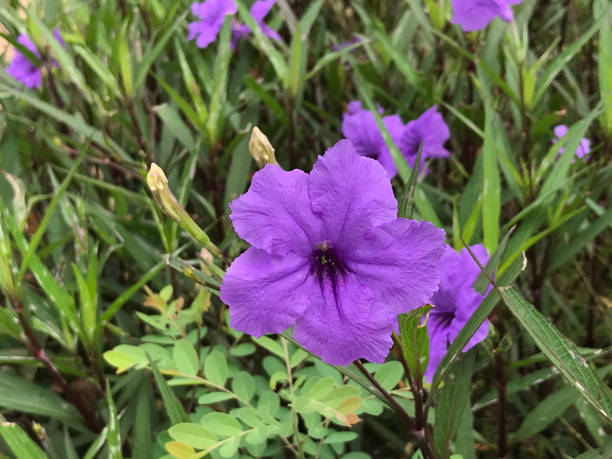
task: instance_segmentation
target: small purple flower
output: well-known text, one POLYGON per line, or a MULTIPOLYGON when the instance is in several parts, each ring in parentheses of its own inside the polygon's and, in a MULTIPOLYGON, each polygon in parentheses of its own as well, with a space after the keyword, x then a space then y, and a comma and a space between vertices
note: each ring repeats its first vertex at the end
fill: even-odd
POLYGON ((350 141, 341 140, 317 160, 309 175, 300 170, 284 171, 277 165, 268 164, 254 175, 250 189, 230 204, 232 221, 236 232, 253 246, 234 261, 226 272, 219 297, 230 307, 231 325, 238 330, 258 337, 266 333, 278 333, 294 325, 293 335, 300 344, 329 364, 346 365, 359 358, 382 363, 392 346, 391 333, 397 326, 397 315, 426 303, 438 285, 438 261, 444 249, 444 231, 429 223, 397 218, 397 203, 384 169, 375 161, 359 156, 350 141))
MULTIPOLYGON (((254 19, 261 29, 263 34, 269 38, 278 41, 282 40, 281 39, 280 35, 274 30, 268 26, 263 22, 264 18, 276 2, 276 0, 258 0, 251 7, 250 12, 254 19)), ((248 25, 235 22, 232 25, 232 49, 236 49, 235 48, 239 39, 248 35, 252 32, 248 25)))
POLYGON ((523 0, 451 0, 453 11, 453 16, 452 23, 460 25, 464 32, 475 31, 485 28, 496 16, 507 22, 513 21, 513 12, 510 5, 515 4, 519 4, 523 0))
MULTIPOLYGON (((586 162, 590 159, 590 141, 586 138, 582 138, 577 149, 575 153, 577 157, 581 159, 586 162)), ((563 138, 567 134, 568 130, 567 126, 562 124, 554 127, 554 133, 556 137, 553 139, 553 143, 555 143, 563 138)), ((565 149, 563 147, 559 149, 558 156, 562 155, 565 149)), ((576 159, 572 159, 572 163, 574 163, 576 159)))
POLYGON ((339 44, 334 44, 332 45, 333 51, 338 51, 352 45, 360 42, 360 38, 356 36, 354 38, 348 41, 344 41, 339 44))
POLYGON ((437 105, 434 105, 422 114, 418 119, 408 122, 404 129, 402 136, 398 145, 401 151, 406 158, 411 168, 414 168, 419 147, 422 141, 423 144, 420 165, 420 170, 422 170, 426 158, 442 158, 447 157, 451 154, 444 147, 445 142, 450 138, 450 132, 441 114, 437 112, 437 105))
POLYGON ((196 2, 191 5, 191 10, 193 15, 201 20, 190 23, 188 27, 189 32, 186 40, 192 40, 197 37, 196 44, 199 48, 205 48, 216 39, 223 25, 226 16, 235 14, 237 11, 237 7, 233 0, 207 0, 201 3, 196 2))
MULTIPOLYGON (((342 130, 345 137, 352 142, 360 155, 372 158, 378 160, 386 171, 389 178, 393 178, 398 172, 389 150, 377 125, 373 114, 362 107, 360 101, 351 101, 347 108, 347 112, 343 115, 342 130)), ((389 132, 393 140, 398 146, 404 129, 404 125, 398 115, 391 115, 383 118, 383 123, 389 132)))
MULTIPOLYGON (((456 337, 485 297, 472 288, 481 270, 472 258, 466 248, 457 253, 451 246, 446 246, 440 261, 440 267, 441 275, 439 288, 430 299, 430 303, 434 306, 429 315, 427 326, 429 338, 429 361, 425 374, 427 381, 431 382, 438 366, 447 351, 447 347, 456 337)), ((478 343, 484 340, 488 333, 488 321, 486 319, 463 349, 464 353, 478 343)), ((470 248, 481 264, 485 265, 488 261, 488 254, 483 245, 479 244, 470 248)))
MULTIPOLYGON (((29 89, 41 87, 42 79, 40 68, 30 61, 27 57, 17 50, 15 50, 15 55, 10 65, 6 68, 6 72, 22 84, 29 89)), ((17 41, 39 58, 41 58, 40 53, 35 44, 24 34, 20 34, 17 41)), ((58 30, 56 28, 53 32, 55 38, 62 46, 66 46, 58 30)), ((57 67, 57 63, 54 60, 54 63, 57 67)))

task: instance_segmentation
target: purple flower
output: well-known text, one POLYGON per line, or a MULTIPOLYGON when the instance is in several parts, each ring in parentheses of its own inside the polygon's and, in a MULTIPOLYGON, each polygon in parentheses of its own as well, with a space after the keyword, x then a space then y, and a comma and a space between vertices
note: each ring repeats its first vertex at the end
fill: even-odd
MULTIPOLYGON (((10 65, 6 68, 6 72, 26 87, 30 89, 35 88, 40 88, 42 80, 40 68, 29 60, 27 57, 17 50, 15 50, 15 55, 10 65)), ((16 41, 25 47, 40 59, 41 55, 35 44, 24 34, 20 34, 16 41)), ((53 32, 55 39, 63 46, 65 46, 59 31, 56 28, 53 32)), ((56 66, 57 64, 54 60, 56 66)))
POLYGON ((277 165, 269 164, 255 174, 249 190, 230 204, 232 222, 237 233, 253 246, 234 261, 227 271, 221 289, 220 298, 230 307, 231 325, 238 330, 258 337, 266 333, 279 333, 294 324, 293 336, 302 346, 331 364, 347 365, 359 357, 375 362, 383 362, 392 345, 391 332, 397 325, 397 315, 420 306, 426 302, 438 285, 438 261, 444 249, 444 231, 429 223, 397 218, 397 203, 384 169, 375 161, 359 156, 350 141, 341 140, 317 160, 309 175, 300 170, 284 171, 277 165))
MULTIPOLYGON (((389 178, 393 178, 396 174, 397 170, 389 150, 376 123, 374 116, 370 111, 363 109, 359 101, 351 101, 347 108, 347 112, 343 115, 342 130, 345 137, 352 142, 360 155, 378 160, 386 171, 389 178)), ((392 115, 383 118, 383 123, 389 132, 393 140, 398 146, 405 126, 398 115, 392 115)))
MULTIPOLYGON (((459 253, 447 245, 440 260, 440 283, 439 288, 430 299, 430 303, 434 306, 429 315, 427 323, 429 339, 429 361, 425 374, 427 381, 431 382, 438 366, 447 351, 448 345, 453 341, 485 297, 472 288, 481 270, 472 258, 466 248, 459 253)), ((484 340, 488 333, 488 320, 485 320, 464 348, 464 352, 470 349, 476 344, 484 340)), ((485 248, 480 244, 470 248, 483 266, 488 262, 488 255, 485 248)))
POLYGON ((406 158, 411 168, 414 168, 420 144, 423 143, 420 166, 421 171, 426 158, 442 158, 447 157, 451 154, 444 148, 444 144, 450 137, 449 129, 444 120, 441 114, 437 112, 437 104, 426 111, 417 119, 409 122, 405 127, 398 146, 403 154, 406 158))
POLYGON ((339 44, 334 44, 332 45, 333 51, 338 51, 352 45, 360 42, 360 38, 356 36, 354 38, 348 41, 344 41, 339 44))
POLYGON ((515 4, 519 4, 523 0, 451 0, 453 11, 453 16, 452 23, 460 25, 465 32, 481 30, 487 26, 496 16, 507 22, 513 21, 513 13, 510 5, 515 4))
MULTIPOLYGON (((577 157, 587 162, 590 158, 590 142, 587 138, 582 138, 577 149, 575 153, 577 157)), ((567 134, 568 130, 567 126, 562 124, 554 127, 554 133, 556 137, 553 139, 553 143, 555 143, 562 138, 567 134)), ((565 149, 563 147, 559 149, 558 156, 562 155, 565 149)), ((575 159, 571 161, 574 163, 575 159)))
MULTIPOLYGON (((280 35, 274 30, 262 22, 264 18, 276 2, 276 0, 259 0, 252 5, 250 12, 254 19, 261 29, 263 34, 269 38, 279 41, 281 40, 280 35)), ((232 25, 232 41, 231 45, 234 50, 239 39, 251 33, 250 26, 235 22, 232 25)))
POLYGON ((201 20, 190 23, 188 27, 189 32, 187 40, 192 40, 197 37, 196 44, 199 48, 205 48, 216 39, 223 25, 226 16, 235 14, 237 11, 237 7, 233 0, 207 0, 201 3, 196 2, 191 5, 191 10, 193 14, 201 20))

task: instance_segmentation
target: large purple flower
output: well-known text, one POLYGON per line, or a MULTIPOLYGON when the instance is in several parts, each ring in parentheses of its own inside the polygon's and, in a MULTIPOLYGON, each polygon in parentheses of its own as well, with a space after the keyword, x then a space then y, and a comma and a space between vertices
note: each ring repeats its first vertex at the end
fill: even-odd
POLYGON ((460 25, 465 32, 481 30, 485 28, 496 16, 507 22, 513 21, 513 12, 510 5, 515 4, 519 4, 523 0, 451 0, 453 11, 453 16, 452 23, 460 25))
MULTIPOLYGON (((369 111, 363 108, 359 101, 351 101, 347 108, 347 112, 343 115, 342 130, 345 137, 352 142, 360 155, 378 160, 386 171, 389 178, 393 178, 397 174, 397 170, 389 150, 377 125, 373 114, 369 111)), ((404 125, 398 115, 391 115, 383 118, 383 123, 389 132, 393 141, 398 145, 401 139, 404 129, 404 125)))
POLYGON ((415 120, 408 122, 404 129, 399 143, 399 147, 409 164, 411 168, 414 168, 419 147, 422 141, 423 145, 421 155, 420 167, 421 171, 426 158, 441 158, 448 157, 450 153, 444 147, 445 142, 450 138, 450 132, 441 114, 437 112, 437 105, 434 105, 423 113, 420 117, 415 120))
MULTIPOLYGON (((6 72, 26 87, 30 89, 35 88, 40 88, 42 81, 41 72, 40 68, 30 61, 27 57, 17 50, 15 50, 15 55, 10 65, 6 68, 6 72)), ((20 34, 17 41, 39 58, 41 58, 40 53, 35 44, 31 41, 29 37, 24 34, 20 34)), ((56 28, 53 32, 54 36, 59 43, 64 46, 63 40, 58 30, 56 28)))
POLYGON ((279 333, 294 324, 294 337, 302 345, 328 363, 346 365, 359 358, 382 363, 392 345, 391 332, 397 325, 397 314, 424 305, 438 285, 438 261, 444 249, 444 231, 436 228, 430 223, 397 218, 397 204, 384 169, 375 161, 358 155, 353 145, 348 140, 341 140, 317 160, 310 174, 297 170, 286 172, 276 165, 268 165, 254 175, 249 191, 230 203, 232 222, 237 233, 253 246, 231 263, 221 287, 221 299, 230 306, 231 325, 238 330, 258 337, 266 333, 279 333))
MULTIPOLYGON (((590 159, 590 141, 586 138, 582 138, 577 149, 575 153, 577 157, 581 159, 586 162, 590 159)), ((567 126, 562 124, 554 127, 554 133, 556 138, 553 139, 553 143, 555 143, 563 138, 567 134, 568 130, 567 126)), ((559 149, 558 156, 562 155, 565 149, 563 147, 559 149)), ((571 161, 574 163, 575 159, 571 161)))
POLYGON ((201 3, 196 2, 191 5, 191 10, 194 16, 200 19, 189 24, 188 29, 189 30, 187 40, 192 40, 196 37, 196 45, 200 48, 205 48, 216 39, 223 25, 226 16, 235 14, 237 11, 237 7, 233 0, 207 0, 201 3))
MULTIPOLYGON (((472 288, 481 270, 472 258, 466 248, 459 253, 447 245, 440 260, 440 283, 439 288, 430 299, 430 303, 434 306, 429 315, 427 324, 429 339, 429 361, 425 374, 426 379, 431 382, 438 366, 447 351, 448 345, 453 341, 485 297, 472 288)), ((464 348, 464 352, 470 349, 475 345, 485 339, 488 333, 488 320, 485 320, 464 348)), ((480 244, 470 248, 481 264, 485 265, 488 261, 488 255, 485 248, 480 244)))

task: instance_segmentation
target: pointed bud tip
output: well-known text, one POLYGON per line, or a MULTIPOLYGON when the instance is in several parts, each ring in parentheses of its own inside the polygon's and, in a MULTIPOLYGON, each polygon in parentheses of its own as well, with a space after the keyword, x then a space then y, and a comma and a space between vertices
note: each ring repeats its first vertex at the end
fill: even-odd
POLYGON ((156 163, 152 163, 149 171, 146 178, 148 187, 153 191, 159 191, 163 190, 168 187, 168 182, 164 172, 156 163))
POLYGON ((256 126, 252 129, 252 134, 248 144, 250 153, 256 161, 260 168, 262 168, 267 164, 277 164, 277 162, 274 154, 275 150, 271 144, 267 136, 256 126))

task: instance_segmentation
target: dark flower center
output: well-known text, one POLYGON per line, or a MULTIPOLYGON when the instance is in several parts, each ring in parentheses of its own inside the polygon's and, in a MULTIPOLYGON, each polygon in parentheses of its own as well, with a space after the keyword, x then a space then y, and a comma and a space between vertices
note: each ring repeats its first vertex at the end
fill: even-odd
POLYGON ((312 254, 311 271, 316 277, 320 283, 329 280, 335 286, 336 282, 340 276, 344 276, 347 271, 346 267, 332 246, 326 241, 325 241, 316 245, 316 246, 312 254))
POLYGON ((436 318, 439 323, 445 328, 448 328, 450 325, 455 316, 454 310, 449 312, 439 312, 435 313, 436 318))

